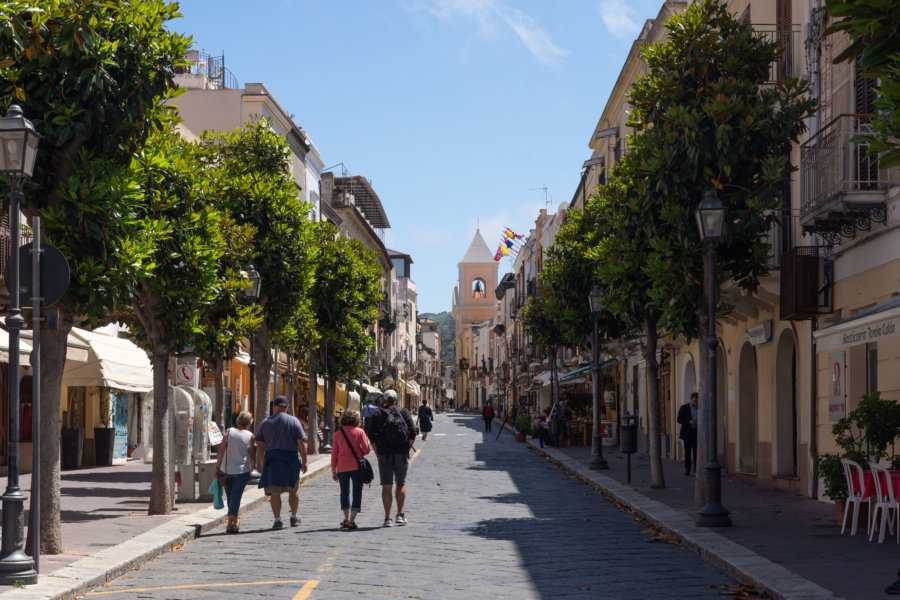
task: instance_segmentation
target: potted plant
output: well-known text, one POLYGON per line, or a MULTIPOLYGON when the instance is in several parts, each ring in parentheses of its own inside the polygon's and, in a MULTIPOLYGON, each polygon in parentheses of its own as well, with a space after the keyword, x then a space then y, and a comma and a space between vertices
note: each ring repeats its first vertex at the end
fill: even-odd
POLYGON ((107 388, 101 389, 100 418, 102 426, 94 428, 95 457, 95 464, 99 466, 109 466, 113 464, 115 429, 112 425, 113 415, 113 407, 111 393, 107 388))
POLYGON ((841 459, 841 455, 830 453, 818 456, 818 461, 817 470, 818 476, 822 481, 825 494, 834 501, 836 506, 839 522, 843 519, 844 511, 844 504, 848 494, 848 489, 841 459))
POLYGON ((519 415, 516 419, 514 424, 516 440, 523 443, 525 441, 525 437, 531 430, 531 426, 530 421, 527 415, 519 415))

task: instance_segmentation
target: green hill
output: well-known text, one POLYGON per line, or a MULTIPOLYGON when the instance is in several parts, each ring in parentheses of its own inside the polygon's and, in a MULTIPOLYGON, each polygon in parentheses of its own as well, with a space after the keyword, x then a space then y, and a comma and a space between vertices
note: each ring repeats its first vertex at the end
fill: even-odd
POLYGON ((441 361, 444 366, 453 366, 455 363, 455 330, 456 326, 455 321, 450 312, 445 311, 438 313, 419 313, 420 317, 427 318, 438 323, 440 331, 441 341, 441 361))

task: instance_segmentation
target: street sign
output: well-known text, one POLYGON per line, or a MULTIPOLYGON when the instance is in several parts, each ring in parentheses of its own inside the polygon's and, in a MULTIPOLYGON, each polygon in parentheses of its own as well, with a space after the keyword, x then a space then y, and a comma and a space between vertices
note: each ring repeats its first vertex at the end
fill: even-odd
MULTIPOLYGON (((51 305, 61 299, 68 287, 70 276, 70 270, 64 255, 56 248, 48 244, 41 243, 42 252, 40 262, 40 280, 42 303, 44 307, 51 305)), ((30 305, 32 301, 32 258, 31 251, 32 243, 20 246, 19 255, 19 300, 21 305, 30 305)), ((10 265, 7 264, 4 274, 6 282, 10 281, 10 265)))

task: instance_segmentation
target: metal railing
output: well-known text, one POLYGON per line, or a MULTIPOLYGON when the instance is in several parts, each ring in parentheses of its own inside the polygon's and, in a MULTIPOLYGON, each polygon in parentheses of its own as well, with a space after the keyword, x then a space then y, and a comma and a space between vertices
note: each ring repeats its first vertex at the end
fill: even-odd
POLYGON ((778 58, 770 64, 767 84, 772 84, 784 77, 793 77, 798 78, 803 76, 804 61, 803 38, 800 25, 792 25, 790 29, 784 29, 771 24, 752 24, 756 33, 762 35, 766 41, 775 42, 779 47, 781 51, 778 58))
POLYGON ((841 114, 820 130, 801 147, 801 174, 802 180, 801 219, 806 215, 829 204, 835 197, 843 193, 885 190, 888 185, 887 173, 879 169, 877 158, 868 154, 869 143, 865 141, 853 141, 856 136, 873 134, 872 114, 841 114))

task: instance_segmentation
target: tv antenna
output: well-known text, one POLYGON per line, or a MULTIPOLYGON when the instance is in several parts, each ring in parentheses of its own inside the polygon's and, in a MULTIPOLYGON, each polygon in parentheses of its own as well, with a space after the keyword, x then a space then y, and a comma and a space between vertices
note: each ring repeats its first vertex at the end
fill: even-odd
POLYGON ((534 191, 543 190, 545 197, 545 210, 548 210, 550 202, 548 198, 548 188, 545 184, 540 187, 534 188, 530 188, 529 191, 534 191))

